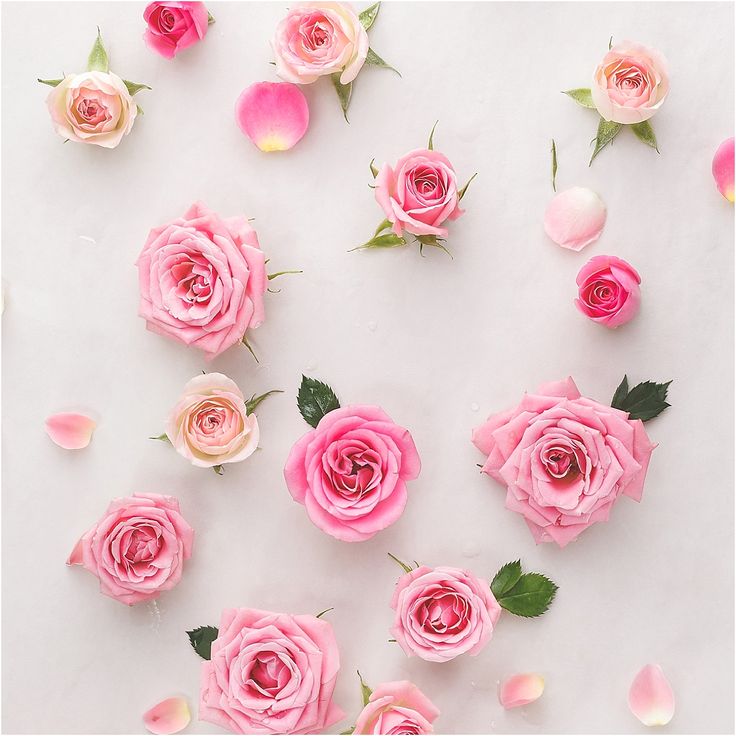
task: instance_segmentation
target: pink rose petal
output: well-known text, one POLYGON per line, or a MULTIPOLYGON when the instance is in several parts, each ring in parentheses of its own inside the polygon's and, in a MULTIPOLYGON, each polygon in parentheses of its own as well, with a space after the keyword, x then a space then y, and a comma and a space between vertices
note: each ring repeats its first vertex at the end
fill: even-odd
POLYGON ((644 725, 649 726, 667 725, 674 715, 675 704, 674 693, 660 666, 648 664, 636 675, 629 691, 628 704, 631 711, 644 725))
POLYGON ((191 720, 190 711, 186 699, 182 697, 173 697, 162 701, 146 712, 143 716, 144 725, 152 734, 173 734, 185 729, 191 720))
POLYGON ((574 251, 579 251, 599 238, 606 220, 606 206, 594 191, 581 187, 574 187, 557 194, 548 205, 544 219, 544 228, 548 236, 560 246, 574 251))
POLYGON ((295 84, 286 83, 259 82, 252 85, 242 92, 236 103, 236 119, 243 133, 248 136, 259 149, 266 152, 287 150, 293 147, 304 135, 309 123, 309 110, 305 96, 295 84))
POLYGON ((86 415, 73 413, 59 413, 47 417, 45 424, 45 430, 54 443, 65 449, 81 449, 87 447, 90 442, 92 434, 96 426, 96 422, 86 415))
POLYGON ((729 202, 734 203, 734 138, 732 137, 722 142, 714 156, 712 164, 712 173, 719 191, 729 202))
POLYGON ((500 686, 498 696, 501 704, 506 710, 526 705, 538 699, 543 694, 545 683, 543 676, 533 673, 513 675, 504 681, 500 686))

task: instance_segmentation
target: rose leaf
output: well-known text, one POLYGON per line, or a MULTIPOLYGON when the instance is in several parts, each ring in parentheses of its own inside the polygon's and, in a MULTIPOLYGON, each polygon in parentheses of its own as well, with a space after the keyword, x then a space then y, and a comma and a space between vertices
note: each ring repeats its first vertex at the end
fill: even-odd
POLYGON ((203 626, 186 632, 191 644, 196 653, 205 660, 211 659, 211 646, 213 641, 218 638, 219 632, 218 628, 211 626, 203 626))
POLYGON ((519 580, 522 574, 520 559, 512 562, 508 563, 501 567, 494 577, 491 583, 491 590, 493 594, 497 599, 512 588, 519 580))
POLYGON ((671 405, 666 401, 669 386, 672 380, 662 383, 647 381, 638 384, 629 390, 626 376, 615 392, 611 405, 615 408, 627 412, 630 419, 640 419, 645 422, 657 416, 671 405))
POLYGON ((544 613, 554 598, 558 588, 556 584, 540 573, 527 573, 522 575, 512 587, 497 599, 500 606, 511 613, 524 617, 535 617, 544 613))
POLYGON ((330 386, 317 380, 303 375, 297 398, 297 403, 300 413, 310 426, 317 427, 321 419, 328 413, 340 407, 339 400, 330 386))

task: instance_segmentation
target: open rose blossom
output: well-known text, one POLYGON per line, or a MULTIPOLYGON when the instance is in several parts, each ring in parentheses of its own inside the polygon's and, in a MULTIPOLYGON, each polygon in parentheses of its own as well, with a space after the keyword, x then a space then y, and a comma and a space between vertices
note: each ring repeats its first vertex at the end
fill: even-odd
POLYGON ((131 496, 112 500, 105 514, 77 543, 67 561, 68 565, 82 565, 99 579, 101 592, 127 605, 157 598, 161 592, 173 588, 181 578, 184 561, 191 556, 194 532, 181 515, 178 499, 170 496, 136 493, 131 496))
POLYGON ((254 734, 324 734, 328 728, 344 717, 343 712, 331 701, 340 665, 337 643, 330 623, 311 615, 291 615, 246 608, 223 610, 218 636, 212 643, 210 660, 202 663, 199 718, 235 733, 254 734))
POLYGON ((257 236, 244 215, 224 219, 198 201, 182 217, 151 230, 137 262, 141 300, 138 314, 145 319, 149 330, 203 350, 210 360, 243 339, 247 330, 256 328, 265 320, 263 297, 268 285, 264 255, 260 248, 257 236))
POLYGON ((195 466, 209 467, 242 461, 248 457, 257 449, 259 438, 259 428, 255 413, 248 414, 243 394, 233 380, 220 373, 210 373, 197 376, 188 382, 180 399, 171 412, 166 423, 166 433, 173 447, 195 466))
POLYGON ((399 578, 391 603, 395 616, 391 633, 408 656, 416 655, 425 660, 439 662, 448 661, 464 653, 477 655, 490 639, 502 609, 490 589, 488 582, 480 580, 469 571, 457 568, 420 566, 399 578))
POLYGON ((144 19, 148 25, 143 37, 147 46, 165 58, 172 58, 180 51, 202 40, 207 33, 209 15, 205 4, 201 2, 189 2, 172 0, 156 1, 148 4, 144 11, 144 19))
POLYGON ((369 47, 368 36, 355 11, 346 3, 325 1, 321 2, 304 2, 292 4, 285 18, 278 24, 272 44, 276 61, 276 73, 285 81, 300 84, 312 83, 322 76, 340 73, 339 83, 346 85, 354 80, 365 62, 369 47))
POLYGON ((284 474, 288 488, 294 500, 304 505, 311 521, 325 532, 340 540, 354 542, 366 540, 393 523, 401 516, 407 501, 406 481, 415 479, 420 472, 421 464, 414 442, 408 430, 395 424, 383 410, 375 406, 354 405, 333 410, 324 415, 315 429, 311 430, 294 445, 286 462, 284 474))
POLYGON ((370 696, 369 701, 358 716, 353 734, 384 734, 388 735, 399 734, 433 734, 432 722, 441 714, 431 701, 413 683, 406 681, 397 681, 382 684, 376 687, 370 696))
POLYGON ((639 285, 641 280, 636 270, 624 260, 611 256, 602 255, 594 257, 583 266, 577 275, 578 297, 575 301, 577 308, 587 317, 610 328, 615 328, 631 320, 638 312, 641 298, 639 285))
POLYGON ((595 70, 591 91, 593 102, 599 113, 605 120, 625 124, 635 124, 649 119, 657 112, 666 99, 669 89, 667 62, 659 51, 630 41, 624 41, 612 47, 595 70))
POLYGON ((554 542, 563 548, 593 523, 607 520, 614 504, 621 494, 640 501, 651 454, 655 446, 650 442, 641 420, 629 420, 628 413, 581 396, 573 380, 569 377, 565 380, 542 385, 535 394, 525 394, 518 406, 492 416, 473 432, 473 444, 488 457, 482 470, 507 488, 506 508, 522 514, 537 543, 554 542))

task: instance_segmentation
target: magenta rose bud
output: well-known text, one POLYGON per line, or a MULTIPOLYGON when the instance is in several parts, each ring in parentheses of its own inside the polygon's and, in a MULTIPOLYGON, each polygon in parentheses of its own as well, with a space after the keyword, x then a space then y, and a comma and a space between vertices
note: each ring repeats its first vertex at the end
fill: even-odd
POLYGON ((180 51, 202 40, 207 33, 209 16, 206 6, 201 2, 178 2, 174 0, 157 0, 147 5, 144 11, 144 19, 148 25, 143 37, 147 46, 165 58, 172 58, 180 51))
POLYGON ((243 339, 247 330, 257 328, 265 318, 263 298, 268 282, 265 267, 265 257, 259 246, 257 235, 244 216, 222 218, 201 203, 194 203, 183 216, 170 223, 152 229, 137 262, 141 300, 139 313, 146 321, 149 330, 201 349, 210 360, 243 339))
POLYGON ((391 603, 395 616, 391 632, 407 656, 416 655, 427 661, 445 662, 465 653, 476 656, 489 641, 502 610, 486 581, 481 581, 469 571, 451 567, 432 567, 422 566, 402 576, 398 581, 391 603))
POLYGON ((340 666, 338 646, 330 623, 311 615, 291 615, 246 608, 223 610, 218 636, 211 644, 211 659, 202 663, 199 718, 235 733, 256 734, 320 734, 345 716, 331 700, 340 666))
POLYGON ((636 270, 624 260, 611 256, 602 255, 591 258, 580 270, 576 279, 578 287, 578 297, 575 301, 577 308, 587 317, 610 328, 615 328, 631 320, 639 310, 641 298, 639 285, 641 280, 636 270))
POLYGON ((434 733, 432 723, 441 713, 428 698, 413 683, 406 681, 383 683, 374 689, 367 704, 358 716, 353 734, 374 734, 397 735, 402 734, 417 735, 434 733))
POLYGON ((507 488, 506 507, 522 515, 537 542, 554 542, 563 548, 591 525, 608 519, 613 505, 621 495, 640 501, 651 454, 656 445, 651 443, 640 419, 630 420, 628 413, 581 396, 573 380, 543 384, 535 394, 525 394, 520 404, 514 408, 492 416, 473 432, 472 442, 487 458, 482 470, 507 488))
POLYGON ((67 561, 68 565, 82 565, 99 579, 101 592, 123 603, 130 605, 157 598, 161 592, 173 588, 181 578, 184 561, 191 556, 194 532, 181 515, 178 499, 170 496, 136 493, 129 497, 115 499, 108 508, 104 516, 79 540, 67 561))
POLYGON ((294 500, 304 505, 311 521, 325 532, 343 541, 354 542, 367 540, 393 523, 401 516, 407 501, 406 481, 415 479, 420 472, 421 464, 414 442, 408 430, 395 424, 380 407, 356 405, 336 409, 324 415, 317 426, 298 441, 291 450, 284 469, 285 481, 294 500))

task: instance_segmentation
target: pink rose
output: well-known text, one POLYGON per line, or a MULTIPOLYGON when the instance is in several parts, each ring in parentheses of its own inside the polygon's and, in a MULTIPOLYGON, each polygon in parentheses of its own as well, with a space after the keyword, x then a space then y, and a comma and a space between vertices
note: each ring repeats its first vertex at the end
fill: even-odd
POLYGON ((132 129, 137 113, 137 106, 122 79, 111 72, 89 71, 84 73, 68 75, 52 89, 47 98, 47 104, 56 132, 64 138, 76 142, 92 144, 107 148, 115 148, 132 129))
POLYGON ((642 122, 652 117, 665 101, 669 90, 667 62, 658 50, 625 40, 614 46, 605 56, 595 70, 591 92, 593 101, 599 113, 605 120, 625 124, 633 124, 642 122))
POLYGON ((202 40, 206 35, 208 28, 208 10, 203 2, 182 2, 174 0, 157 0, 148 4, 144 11, 144 19, 148 25, 143 37, 147 46, 166 58, 172 58, 180 51, 202 40))
POLYGON ((264 320, 263 296, 267 287, 264 253, 260 250, 257 235, 243 215, 224 219, 200 203, 195 203, 182 217, 168 224, 152 229, 137 262, 141 297, 139 313, 146 321, 148 329, 159 334, 169 336, 205 351, 208 361, 243 339, 247 330, 257 328, 264 320))
POLYGON ((400 237, 404 228, 413 235, 434 235, 446 238, 448 231, 443 225, 445 221, 457 219, 465 212, 460 209, 456 173, 450 161, 441 153, 426 149, 417 149, 400 158, 393 170, 388 164, 384 164, 375 180, 375 197, 393 226, 392 231, 400 237))
POLYGON ((241 461, 247 458, 257 449, 259 438, 259 427, 255 414, 248 414, 243 394, 233 380, 220 373, 210 373, 197 376, 187 383, 182 396, 172 411, 166 423, 166 433, 173 447, 195 466, 208 467, 241 461))
POLYGON ((415 479, 420 471, 421 464, 414 442, 408 430, 395 424, 383 410, 374 406, 355 405, 336 409, 327 413, 315 429, 310 431, 293 446, 283 471, 286 483, 294 500, 305 505, 309 517, 316 526, 340 540, 353 542, 366 540, 396 521, 402 515, 407 499, 406 481, 415 479))
POLYGON ((384 734, 388 735, 399 734, 431 734, 435 731, 431 724, 441 713, 426 696, 413 684, 407 681, 397 681, 382 684, 373 690, 368 703, 357 718, 353 734, 384 734))
POLYGON ((321 733, 345 716, 331 700, 340 666, 338 649, 331 624, 312 615, 290 615, 245 608, 223 610, 218 636, 211 645, 211 659, 202 664, 199 717, 204 720, 236 733, 255 734, 304 734, 321 733))
POLYGON ((82 565, 99 579, 101 592, 129 605, 157 598, 161 592, 173 588, 181 578, 184 560, 191 556, 194 532, 181 515, 178 499, 170 496, 136 493, 129 497, 114 499, 105 514, 77 543, 67 561, 68 565, 82 565))
POLYGON ((582 267, 577 276, 578 294, 575 304, 581 312, 592 320, 611 328, 617 327, 631 320, 639 310, 640 302, 640 277, 636 270, 624 260, 611 256, 602 255, 593 257, 582 267))
POLYGON ((364 64, 369 47, 368 36, 357 15, 349 5, 338 2, 325 1, 296 3, 292 5, 286 17, 278 24, 272 44, 276 60, 276 73, 285 81, 300 84, 310 84, 321 76, 340 73, 340 83, 346 85, 353 81, 364 64))
POLYGON ((435 567, 420 566, 399 578, 391 603, 395 616, 391 632, 407 656, 416 655, 425 660, 439 662, 448 661, 464 653, 477 655, 490 639, 502 610, 491 591, 488 582, 479 580, 469 571, 451 567, 435 567))
POLYGON ((517 407, 492 416, 473 432, 473 444, 488 457, 482 470, 507 487, 506 507, 523 515, 537 543, 554 541, 562 548, 595 522, 607 520, 617 498, 623 494, 637 501, 641 499, 646 472, 654 446, 649 440, 641 420, 630 420, 627 413, 581 396, 573 380, 567 380, 542 385, 536 394, 526 394, 517 407))

